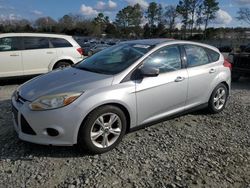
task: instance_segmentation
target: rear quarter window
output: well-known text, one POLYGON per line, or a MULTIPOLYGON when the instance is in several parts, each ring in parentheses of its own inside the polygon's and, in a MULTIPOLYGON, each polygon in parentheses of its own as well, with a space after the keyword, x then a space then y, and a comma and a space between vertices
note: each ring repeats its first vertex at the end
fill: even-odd
POLYGON ((211 62, 215 62, 219 60, 220 56, 221 55, 217 52, 211 49, 205 48, 207 49, 205 49, 211 61, 211 62))
POLYGON ((195 45, 187 44, 185 44, 184 47, 186 52, 187 60, 187 65, 188 67, 192 67, 204 65, 210 63, 208 55, 203 47, 195 45))
POLYGON ((55 48, 59 48, 72 47, 72 44, 65 39, 59 38, 50 38, 50 41, 53 47, 55 48))

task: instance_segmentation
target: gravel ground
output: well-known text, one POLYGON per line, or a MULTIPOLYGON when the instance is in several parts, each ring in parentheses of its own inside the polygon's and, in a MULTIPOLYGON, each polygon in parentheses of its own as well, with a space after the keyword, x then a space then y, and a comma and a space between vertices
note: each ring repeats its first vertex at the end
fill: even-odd
POLYGON ((23 142, 18 139, 13 129, 10 102, 10 95, 19 83, 15 81, 4 85, 0 87, 0 187, 67 187, 71 188, 80 187, 170 187, 250 187, 250 79, 245 79, 233 85, 232 95, 227 107, 222 113, 214 115, 207 114, 204 112, 198 112, 190 114, 164 122, 152 126, 126 135, 121 144, 114 150, 105 154, 92 156, 80 152, 74 147, 56 147, 42 146, 23 142))

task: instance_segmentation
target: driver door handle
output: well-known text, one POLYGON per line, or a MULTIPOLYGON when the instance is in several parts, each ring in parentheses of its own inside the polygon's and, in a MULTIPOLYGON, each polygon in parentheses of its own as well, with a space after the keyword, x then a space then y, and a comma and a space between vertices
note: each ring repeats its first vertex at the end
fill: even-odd
POLYGON ((178 76, 175 80, 175 82, 180 82, 186 79, 185 78, 185 77, 178 76))

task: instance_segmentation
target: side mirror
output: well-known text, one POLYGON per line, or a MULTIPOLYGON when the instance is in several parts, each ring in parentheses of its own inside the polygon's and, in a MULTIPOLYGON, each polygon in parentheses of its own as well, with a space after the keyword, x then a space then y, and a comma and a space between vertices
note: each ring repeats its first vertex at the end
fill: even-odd
POLYGON ((138 70, 140 70, 140 74, 144 77, 157 77, 159 74, 159 69, 153 67, 143 66, 143 67, 138 70))

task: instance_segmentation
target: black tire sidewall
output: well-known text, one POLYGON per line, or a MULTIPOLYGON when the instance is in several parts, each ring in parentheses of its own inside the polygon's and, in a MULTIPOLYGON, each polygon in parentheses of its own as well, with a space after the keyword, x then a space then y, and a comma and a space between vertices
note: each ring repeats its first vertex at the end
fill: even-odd
POLYGON ((85 121, 83 123, 79 131, 78 138, 78 144, 81 148, 86 150, 91 153, 96 154, 100 154, 111 150, 117 146, 119 144, 126 132, 126 128, 127 124, 126 121, 126 117, 123 111, 119 108, 115 106, 110 105, 106 105, 98 108, 93 111, 87 116, 85 121), (94 145, 91 140, 90 134, 91 130, 93 124, 100 115, 104 114, 106 113, 114 113, 119 116, 120 120, 121 118, 122 128, 121 133, 119 137, 114 144, 106 148, 99 148, 94 145))
POLYGON ((61 67, 63 65, 65 65, 65 67, 70 66, 72 65, 68 62, 62 61, 60 62, 59 62, 55 65, 53 69, 57 69, 61 67))
POLYGON ((223 111, 226 106, 229 94, 228 88, 225 86, 226 85, 222 83, 217 86, 216 87, 213 91, 210 97, 208 107, 210 112, 213 113, 218 113, 222 111, 223 111), (216 109, 214 105, 214 97, 216 93, 219 88, 223 88, 226 92, 226 96, 225 100, 226 100, 223 107, 219 110, 216 109))

